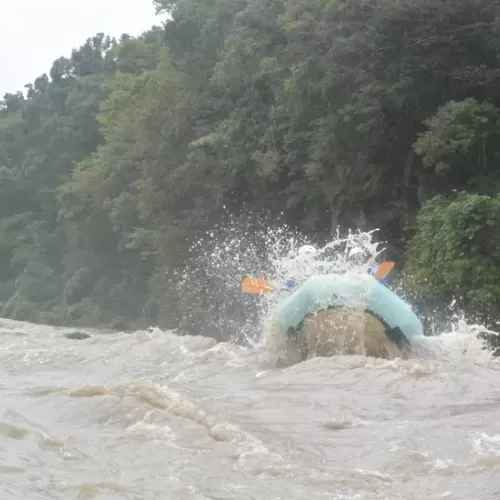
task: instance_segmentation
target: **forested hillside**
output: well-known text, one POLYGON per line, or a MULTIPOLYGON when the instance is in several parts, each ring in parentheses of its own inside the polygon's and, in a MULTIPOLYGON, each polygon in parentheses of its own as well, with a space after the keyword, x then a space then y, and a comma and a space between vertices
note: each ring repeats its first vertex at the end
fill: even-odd
POLYGON ((338 227, 381 228, 381 237, 390 241, 391 256, 407 266, 406 278, 417 289, 427 286, 435 296, 446 300, 459 289, 463 306, 485 315, 500 310, 500 251, 495 243, 500 233, 500 168, 500 7, 487 0, 157 0, 158 9, 169 13, 170 21, 135 38, 124 35, 118 42, 100 33, 52 65, 49 75, 40 76, 21 93, 6 94, 0 106, 0 316, 54 323, 137 325, 151 320, 170 327, 178 324, 182 294, 172 286, 173 274, 183 266, 190 245, 225 214, 254 213, 283 214, 288 224, 320 239, 338 227))

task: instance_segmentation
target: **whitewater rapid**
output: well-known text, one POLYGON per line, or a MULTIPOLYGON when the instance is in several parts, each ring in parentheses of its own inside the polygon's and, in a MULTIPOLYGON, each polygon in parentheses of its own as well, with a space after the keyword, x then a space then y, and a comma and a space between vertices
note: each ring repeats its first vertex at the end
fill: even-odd
POLYGON ((63 335, 74 330, 0 320, 0 499, 20 499, 179 500, 410 499, 498 500, 500 494, 499 364, 463 334, 448 334, 436 359, 386 360, 352 356, 313 359, 281 369, 271 366, 263 349, 218 342, 206 337, 179 336, 158 330, 117 333, 88 331, 90 338, 72 341, 63 335))

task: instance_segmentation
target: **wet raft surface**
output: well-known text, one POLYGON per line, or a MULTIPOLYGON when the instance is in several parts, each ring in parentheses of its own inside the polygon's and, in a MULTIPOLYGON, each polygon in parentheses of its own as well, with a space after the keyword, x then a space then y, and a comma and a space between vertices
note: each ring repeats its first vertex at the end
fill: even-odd
POLYGON ((500 427, 497 420, 500 410, 499 365, 467 340, 450 337, 448 354, 425 360, 384 360, 358 355, 311 359, 279 370, 267 364, 265 352, 257 348, 251 350, 201 337, 179 337, 159 331, 111 335, 92 334, 89 338, 77 340, 64 337, 66 331, 27 324, 0 321, 0 491, 2 500, 43 499, 155 500, 159 498, 188 499, 436 499, 498 500, 500 496, 500 427))

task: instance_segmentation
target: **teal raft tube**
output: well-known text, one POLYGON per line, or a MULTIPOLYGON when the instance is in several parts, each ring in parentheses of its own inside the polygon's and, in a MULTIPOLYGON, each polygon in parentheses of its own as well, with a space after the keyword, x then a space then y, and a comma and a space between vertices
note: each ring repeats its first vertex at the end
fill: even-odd
POLYGON ((278 306, 276 312, 277 316, 278 328, 290 336, 297 335, 301 330, 306 320, 315 313, 327 309, 337 309, 342 308, 363 310, 366 314, 374 316, 383 325, 387 337, 400 348, 410 348, 424 337, 423 327, 421 322, 410 306, 393 292, 368 274, 348 272, 342 275, 332 274, 313 276, 306 281, 291 295, 283 300, 278 306))

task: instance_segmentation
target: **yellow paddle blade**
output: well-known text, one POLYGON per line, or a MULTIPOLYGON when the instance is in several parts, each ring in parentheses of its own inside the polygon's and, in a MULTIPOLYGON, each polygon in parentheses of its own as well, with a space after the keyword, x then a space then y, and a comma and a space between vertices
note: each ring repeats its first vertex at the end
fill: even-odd
POLYGON ((375 279, 380 280, 386 277, 392 270, 395 265, 395 262, 387 261, 389 262, 384 262, 380 264, 374 276, 375 279))
POLYGON ((246 278, 242 280, 241 289, 243 293, 260 294, 269 292, 280 289, 273 285, 266 280, 262 278, 246 278))

